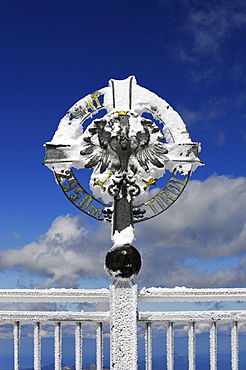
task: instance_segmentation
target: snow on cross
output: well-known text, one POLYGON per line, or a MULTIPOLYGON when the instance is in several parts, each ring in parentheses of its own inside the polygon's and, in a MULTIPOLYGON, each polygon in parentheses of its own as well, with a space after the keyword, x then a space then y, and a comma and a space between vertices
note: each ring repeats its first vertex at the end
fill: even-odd
POLYGON ((143 221, 156 216, 172 205, 178 198, 184 189, 192 172, 202 164, 198 156, 201 144, 192 142, 186 127, 180 116, 170 106, 167 102, 148 90, 137 85, 134 75, 124 80, 110 80, 109 85, 79 100, 63 117, 52 140, 46 143, 46 157, 44 162, 54 173, 57 181, 68 198, 75 206, 95 219, 112 222, 112 240, 114 244, 107 254, 105 262, 105 270, 114 280, 111 289, 110 301, 111 317, 111 369, 137 369, 137 288, 133 281, 134 276, 141 270, 141 257, 137 249, 132 246, 134 238, 134 223, 143 221), (90 191, 84 189, 77 180, 72 169, 92 169, 90 180, 90 191), (172 174, 165 186, 153 197, 146 200, 146 196, 159 179, 163 177, 167 170, 172 174))

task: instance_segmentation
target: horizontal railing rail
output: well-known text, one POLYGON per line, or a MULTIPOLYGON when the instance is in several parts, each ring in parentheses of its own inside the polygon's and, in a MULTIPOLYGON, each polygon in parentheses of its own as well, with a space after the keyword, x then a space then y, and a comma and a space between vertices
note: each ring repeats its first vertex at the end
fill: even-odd
MULTIPOLYGON (((199 289, 178 287, 176 288, 143 288, 138 291, 138 300, 142 302, 166 302, 183 301, 187 302, 212 301, 246 301, 246 288, 229 288, 199 289)), ((109 302, 109 289, 104 288, 100 289, 55 289, 0 289, 0 302, 61 302, 109 302)))
POLYGON ((100 289, 59 289, 49 289, 9 289, 5 290, 0 288, 0 302, 6 302, 4 303, 13 302, 44 302, 55 303, 59 302, 76 303, 86 302, 90 303, 97 302, 108 302, 109 298, 109 289, 104 288, 100 289))
POLYGON ((196 322, 212 322, 216 321, 235 322, 233 321, 242 322, 246 322, 246 309, 244 312, 243 310, 237 311, 232 310, 230 311, 192 311, 158 312, 139 312, 139 322, 151 322, 153 323, 168 322, 172 321, 179 324, 183 323, 196 322))
POLYGON ((14 323, 12 322, 18 321, 24 324, 32 323, 38 321, 42 323, 59 322, 67 323, 82 322, 90 323, 91 322, 97 322, 108 323, 110 318, 110 311, 104 312, 82 312, 60 311, 4 311, 0 312, 0 320, 1 324, 14 323))
MULTIPOLYGON (((217 370, 217 359, 218 355, 217 340, 218 323, 228 323, 231 340, 231 370, 239 370, 239 328, 241 324, 246 323, 246 310, 242 310, 164 311, 138 311, 138 324, 145 327, 145 370, 152 370, 152 333, 154 325, 165 325, 166 331, 166 365, 168 370, 175 370, 175 350, 174 346, 175 330, 175 325, 183 325, 187 327, 188 342, 187 346, 188 360, 188 370, 196 370, 196 326, 203 322, 209 324, 209 342, 210 370, 217 370)), ((97 370, 103 370, 103 326, 110 324, 110 311, 94 311, 90 312, 78 311, 36 311, 24 310, 14 311, 6 310, 6 304, 4 310, 0 311, 0 325, 12 324, 14 347, 14 370, 20 370, 20 342, 22 326, 26 324, 33 324, 34 370, 41 370, 41 331, 42 325, 50 324, 54 325, 54 356, 55 370, 62 370, 62 330, 65 325, 74 325, 75 345, 75 370, 81 370, 83 365, 83 332, 86 324, 95 324, 96 352, 96 362, 97 370)), ((51 303, 91 303, 110 302, 110 289, 13 289, 5 290, 1 289, 0 294, 0 303, 38 303, 42 302, 51 303)), ((137 298, 139 302, 224 302, 229 301, 233 302, 246 301, 246 288, 219 289, 163 288, 143 288, 137 292, 137 298)))
POLYGON ((144 288, 139 290, 138 297, 139 301, 144 302, 181 302, 179 301, 188 302, 204 302, 215 301, 219 302, 230 301, 246 301, 246 288, 218 288, 210 289, 206 288, 202 289, 187 288, 181 287, 177 287, 175 288, 144 288))

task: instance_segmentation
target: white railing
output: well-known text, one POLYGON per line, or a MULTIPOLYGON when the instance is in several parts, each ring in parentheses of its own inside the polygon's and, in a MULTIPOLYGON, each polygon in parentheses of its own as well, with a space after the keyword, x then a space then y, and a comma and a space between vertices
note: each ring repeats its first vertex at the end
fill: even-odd
MULTIPOLYGON (((215 311, 169 311, 158 312, 150 311, 138 312, 138 325, 145 325, 145 370, 152 370, 152 328, 154 324, 166 324, 166 362, 168 370, 174 370, 174 326, 180 324, 188 325, 188 369, 196 370, 196 325, 203 322, 210 324, 210 370, 217 370, 217 323, 231 323, 231 370, 239 370, 239 357, 238 332, 240 324, 246 322, 246 310, 233 310, 227 311, 217 310, 215 311)), ((20 343, 21 325, 28 324, 33 324, 33 335, 34 357, 33 364, 35 370, 41 370, 41 327, 45 324, 54 324, 54 356, 55 370, 62 370, 62 327, 66 324, 73 324, 75 328, 75 370, 81 370, 83 359, 83 325, 90 323, 96 324, 96 362, 97 370, 103 370, 103 326, 110 323, 111 311, 101 312, 97 311, 91 312, 57 311, 0 311, 0 325, 12 324, 13 328, 14 348, 14 370, 20 370, 20 343)), ((0 303, 36 303, 40 302, 57 303, 82 303, 109 302, 110 296, 110 289, 91 290, 83 289, 31 289, 24 290, 0 290, 0 303)), ((198 289, 176 288, 172 289, 160 288, 150 288, 137 291, 138 302, 205 302, 246 301, 246 289, 198 289)))
MULTIPOLYGON (((55 370, 62 370, 62 326, 66 324, 74 324, 75 328, 75 370, 82 370, 83 340, 83 325, 90 323, 96 324, 96 360, 97 370, 103 370, 103 335, 102 326, 109 323, 110 312, 84 312, 62 311, 0 311, 0 325, 9 324, 13 324, 14 352, 14 370, 20 370, 20 345, 21 325, 28 324, 33 324, 33 334, 34 358, 33 362, 34 370, 41 370, 41 326, 45 324, 54 324, 54 358, 55 370)), ((109 301, 109 289, 92 290, 74 289, 47 289, 43 290, 23 289, 18 290, 0 290, 0 302, 7 303, 39 303, 43 302, 54 303, 92 303, 109 301)))

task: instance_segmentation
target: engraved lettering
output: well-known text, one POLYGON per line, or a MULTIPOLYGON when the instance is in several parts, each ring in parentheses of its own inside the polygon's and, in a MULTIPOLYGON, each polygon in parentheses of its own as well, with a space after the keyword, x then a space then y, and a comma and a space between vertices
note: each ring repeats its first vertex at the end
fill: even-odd
POLYGON ((64 173, 66 174, 59 173, 55 173, 56 178, 59 183, 61 183, 61 180, 65 178, 66 179, 68 179, 72 177, 72 172, 68 170, 64 173))
POLYGON ((76 202, 81 198, 81 196, 80 192, 84 193, 83 189, 80 187, 78 187, 78 188, 74 190, 74 192, 75 194, 71 194, 69 198, 71 201, 75 203, 76 202), (75 196, 76 193, 77 196, 75 196))
MULTIPOLYGON (((90 99, 85 102, 86 107, 79 106, 75 108, 72 112, 68 112, 69 116, 69 121, 70 121, 75 118, 82 118, 87 114, 92 112, 90 111, 94 111, 97 109, 103 108, 98 98, 101 94, 99 92, 95 92, 91 94, 90 95, 92 99, 91 101, 90 99)), ((68 123, 71 124, 71 122, 68 123)))
POLYGON ((178 190, 178 192, 179 194, 182 190, 182 188, 176 184, 174 183, 169 183, 168 185, 178 190))
POLYGON ((99 209, 92 205, 88 211, 88 215, 89 214, 94 217, 98 219, 99 219, 100 215, 102 214, 102 210, 99 209))
POLYGON ((71 119, 76 118, 80 117, 83 118, 87 113, 87 109, 81 106, 80 106, 76 108, 75 108, 73 112, 70 112, 70 118, 68 119, 73 120, 71 119))
POLYGON ((163 191, 162 189, 158 195, 163 201, 169 205, 176 200, 176 198, 170 195, 168 191, 163 189, 163 191))
POLYGON ((78 206, 81 210, 85 210, 87 207, 88 209, 88 207, 92 201, 92 196, 91 196, 87 194, 87 196, 86 194, 80 202, 78 206))
POLYGON ((92 100, 88 100, 87 104, 88 104, 93 111, 97 109, 96 108, 94 105, 92 100))
POLYGON ((188 176, 185 180, 176 179, 178 178, 171 177, 169 181, 169 182, 172 181, 183 185, 187 185, 186 184, 188 180, 188 176))
POLYGON ((97 108, 101 108, 102 106, 98 98, 99 95, 100 97, 100 93, 99 92, 95 92, 91 94, 90 93, 91 98, 95 101, 96 105, 97 108))
POLYGON ((154 207, 153 202, 156 200, 153 198, 148 201, 144 203, 144 205, 148 205, 152 210, 155 214, 156 215, 160 214, 159 213, 155 206, 154 207))
POLYGON ((174 177, 171 177, 166 185, 156 196, 149 200, 144 203, 145 206, 149 206, 155 215, 157 215, 161 213, 174 203, 183 190, 188 181, 189 177, 187 177, 184 181, 174 177), (158 205, 161 209, 162 210, 158 210, 158 205))
POLYGON ((183 188, 179 188, 181 187, 176 184, 184 185, 183 186, 183 187, 185 186, 188 180, 188 176, 184 181, 173 177, 171 177, 166 187, 170 192, 176 195, 178 195, 182 192, 183 188))
POLYGON ((77 181, 74 179, 69 180, 68 182, 61 185, 63 190, 66 192, 68 192, 77 187, 78 185, 77 181))
POLYGON ((165 205, 164 205, 162 201, 159 197, 159 196, 158 194, 155 198, 156 202, 159 204, 163 211, 164 210, 168 207, 165 205))
POLYGON ((167 189, 172 193, 175 195, 179 195, 180 194, 180 188, 178 188, 179 190, 178 192, 174 187, 173 184, 169 184, 166 186, 166 190, 167 189))
POLYGON ((92 216, 93 218, 101 220, 100 217, 103 211, 93 205, 90 205, 93 200, 92 196, 87 194, 85 190, 82 188, 78 182, 74 176, 73 178, 73 173, 71 170, 67 170, 63 173, 55 173, 56 178, 59 184, 65 193, 69 193, 72 189, 74 191, 73 192, 70 196, 67 194, 66 195, 71 202, 75 203, 79 201, 78 205, 77 205, 79 209, 92 216), (67 181, 62 184, 63 179, 67 179, 65 180, 67 181), (89 207, 90 206, 90 207, 88 211, 84 211, 89 207), (81 196, 84 195, 83 197, 81 196))

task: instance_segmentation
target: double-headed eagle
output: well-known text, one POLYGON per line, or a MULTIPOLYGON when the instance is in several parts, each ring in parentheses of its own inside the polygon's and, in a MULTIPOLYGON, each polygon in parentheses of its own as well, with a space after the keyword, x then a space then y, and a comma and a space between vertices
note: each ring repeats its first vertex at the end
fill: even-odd
POLYGON ((168 152, 164 143, 164 138, 156 124, 150 120, 145 119, 133 113, 129 112, 121 111, 92 122, 83 135, 82 149, 80 153, 84 158, 85 163, 84 168, 94 168, 95 173, 103 174, 106 171, 121 174, 129 172, 134 175, 137 173, 145 173, 149 175, 152 168, 157 168, 162 169, 164 173, 165 162, 169 159, 165 156, 168 152))

